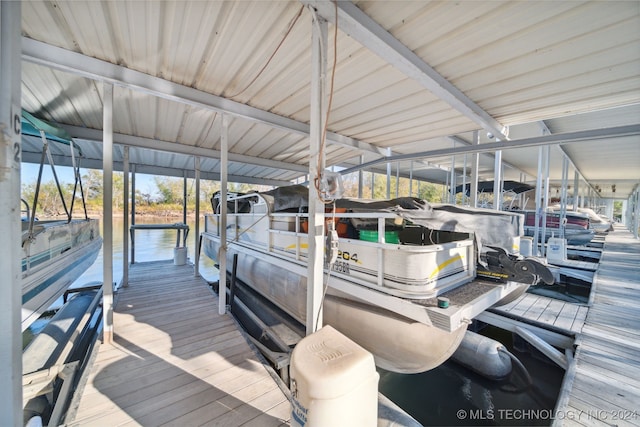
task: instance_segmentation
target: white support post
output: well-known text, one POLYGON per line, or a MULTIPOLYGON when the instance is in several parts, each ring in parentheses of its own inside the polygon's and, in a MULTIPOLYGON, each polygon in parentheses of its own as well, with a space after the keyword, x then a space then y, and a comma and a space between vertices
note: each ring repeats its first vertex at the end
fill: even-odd
POLYGON ((567 210, 567 198, 568 176, 569 160, 567 156, 563 154, 562 161, 561 191, 561 199, 560 203, 561 207, 560 212, 560 238, 565 238, 565 222, 567 210))
POLYGON ((200 248, 199 242, 200 230, 199 223, 200 225, 200 211, 199 207, 200 203, 200 157, 196 156, 194 158, 195 189, 195 247, 194 252, 195 256, 194 263, 194 275, 197 276, 199 275, 199 270, 200 248))
MULTIPOLYGON (((478 182, 479 164, 479 153, 473 153, 471 163, 470 191, 470 207, 474 208, 477 207, 478 182)), ((473 145, 479 145, 480 141, 478 131, 473 131, 473 145)))
MULTIPOLYGON (((136 198, 136 169, 135 164, 131 166, 131 225, 135 225, 136 198)), ((132 242, 130 251, 131 251, 130 263, 133 264, 135 263, 135 253, 134 242, 132 242)), ((125 227, 125 234, 129 231, 125 227)))
POLYGON ((502 209, 502 150, 497 150, 494 155, 495 155, 494 170, 494 186, 493 191, 494 195, 493 202, 493 209, 499 211, 502 209))
POLYGON ((579 173, 576 169, 574 172, 574 176, 573 207, 572 211, 576 212, 578 211, 579 185, 580 182, 579 177, 579 173))
POLYGON ((635 214, 633 217, 633 235, 637 240, 640 227, 640 188, 636 188, 635 194, 636 198, 635 202, 636 206, 635 209, 635 214))
POLYGON ((183 172, 183 224, 187 224, 187 183, 188 179, 187 178, 187 174, 186 170, 184 171, 183 172))
POLYGON ((227 250, 227 188, 228 184, 227 180, 228 176, 228 136, 229 116, 223 113, 222 118, 221 143, 221 159, 220 180, 221 184, 220 201, 220 239, 221 243, 218 257, 219 263, 219 300, 218 313, 222 315, 226 313, 226 266, 227 262, 226 258, 227 250))
POLYGON ((113 226, 112 228, 113 220, 112 198, 113 192, 112 182, 113 168, 113 85, 109 83, 103 83, 103 119, 103 343, 112 343, 113 339, 113 226))
MULTIPOLYGON (((386 180, 387 178, 386 185, 386 198, 390 200, 391 188, 391 163, 387 161, 387 169, 386 180)), ((391 156, 392 154, 391 148, 387 148, 387 156, 391 156)))
POLYGON ((129 165, 129 146, 125 146, 123 156, 123 184, 124 188, 123 201, 123 271, 122 287, 128 287, 129 267, 128 262, 129 240, 129 165))
MULTIPOLYGON (((359 169, 358 174, 358 198, 363 198, 364 175, 364 171, 361 169, 359 169)), ((364 163, 364 155, 361 155, 359 159, 360 159, 360 164, 364 163)))
POLYGON ((320 151, 325 118, 326 102, 326 79, 327 49, 328 39, 327 32, 328 28, 327 21, 312 12, 312 41, 310 111, 310 150, 309 173, 310 177, 309 194, 308 262, 307 277, 306 332, 308 336, 317 331, 323 323, 321 304, 323 295, 324 233, 324 205, 321 201, 314 184, 316 177, 320 177, 325 165, 324 152, 320 151))
MULTIPOLYGON (((543 147, 538 147, 538 163, 536 180, 535 197, 535 223, 533 241, 534 239, 534 254, 538 256, 538 245, 540 242, 540 222, 542 206, 541 202, 542 196, 542 187, 543 159, 543 147)), ((544 245, 544 237, 542 240, 542 245, 544 245)))
POLYGON ((463 163, 462 184, 462 193, 461 202, 462 206, 466 206, 466 194, 467 172, 467 154, 465 153, 463 157, 463 163))
POLYGON ((549 196, 549 182, 550 160, 550 148, 548 145, 543 147, 544 168, 543 177, 544 187, 543 198, 543 202, 541 215, 542 221, 542 255, 546 257, 546 247, 544 244, 546 240, 546 235, 547 229, 546 225, 547 221, 547 212, 549 196))
POLYGON ((455 195, 456 180, 455 169, 455 156, 452 156, 451 166, 450 170, 449 187, 449 203, 456 205, 455 204, 455 200, 456 202, 455 195))
POLYGON ((21 120, 21 2, 1 1, 0 7, 0 95, 0 234, 3 238, 3 243, 0 247, 0 269, 3 284, 0 288, 0 374, 0 411, 2 424, 9 426, 23 426, 22 395, 22 344, 21 321, 22 292, 21 279, 21 233, 20 216, 21 120))

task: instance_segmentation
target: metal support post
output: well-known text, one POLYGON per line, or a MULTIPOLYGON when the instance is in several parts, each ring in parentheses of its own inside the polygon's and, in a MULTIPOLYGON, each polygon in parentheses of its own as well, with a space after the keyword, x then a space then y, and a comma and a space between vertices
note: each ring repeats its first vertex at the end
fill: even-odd
POLYGON ((221 166, 220 175, 221 182, 220 203, 220 238, 221 242, 218 259, 219 261, 219 302, 218 311, 220 315, 226 313, 226 266, 227 262, 226 258, 227 250, 227 188, 228 184, 227 180, 228 176, 228 136, 229 116, 223 113, 222 118, 221 143, 221 157, 220 162, 221 166))
POLYGON ((199 242, 200 230, 200 185, 200 157, 196 156, 194 158, 195 189, 195 247, 194 252, 195 256, 194 261, 194 275, 197 276, 199 275, 199 270, 200 248, 199 242))
POLYGON ((188 179, 187 178, 187 174, 186 170, 184 171, 183 172, 183 223, 186 224, 187 222, 187 183, 188 179))
POLYGON ((449 203, 454 204, 455 204, 456 201, 455 196, 456 178, 455 171, 455 156, 452 156, 450 172, 449 185, 449 203))
POLYGON ((9 426, 23 426, 22 397, 22 348, 21 315, 22 296, 21 261, 20 186, 21 150, 21 10, 22 2, 14 1, 1 1, 0 6, 0 102, 0 233, 3 238, 3 243, 0 247, 0 270, 3 284, 0 288, 0 372, 0 412, 3 424, 9 426))
POLYGON ((561 192, 560 209, 560 238, 565 238, 565 222, 567 210, 567 196, 568 176, 569 160, 566 155, 563 155, 562 160, 561 192))
MULTIPOLYGON (((387 162, 386 186, 386 197, 388 200, 391 196, 390 197, 391 185, 391 163, 387 162)), ((391 156, 392 154, 391 150, 389 147, 387 150, 387 156, 391 156)))
MULTIPOLYGON (((479 153, 473 153, 471 163, 470 191, 470 206, 474 208, 477 207, 478 180, 479 166, 479 153)), ((480 142, 479 137, 479 132, 474 130, 473 135, 473 145, 479 145, 480 142)))
MULTIPOLYGON (((135 164, 131 166, 131 226, 136 224, 135 220, 136 202, 136 168, 135 164)), ((135 264, 135 254, 134 241, 131 242, 130 256, 131 256, 130 260, 131 264, 135 264)), ((129 232, 125 227, 125 233, 129 232)))
MULTIPOLYGON (((363 198, 364 175, 364 171, 361 169, 359 169, 358 174, 358 198, 363 198)), ((360 164, 364 163, 364 155, 360 155, 360 164)))
MULTIPOLYGON (((312 12, 312 47, 310 110, 310 151, 309 172, 310 176, 309 197, 308 263, 307 274, 306 334, 311 334, 318 330, 324 322, 322 314, 324 247, 324 204, 320 201, 318 192, 313 184, 323 171, 325 163, 324 154, 321 150, 322 139, 325 121, 326 101, 326 60, 328 39, 327 33, 328 29, 327 21, 312 12)), ((387 176, 387 192, 389 187, 389 180, 387 176)))
POLYGON ((103 83, 103 155, 103 341, 106 343, 112 343, 113 339, 113 225, 113 214, 112 203, 113 185, 112 181, 113 169, 113 85, 109 83, 103 83))
POLYGON ((543 169, 543 147, 538 147, 538 166, 536 178, 535 199, 535 221, 533 241, 534 241, 534 246, 533 250, 536 255, 539 253, 538 248, 538 244, 544 245, 544 238, 542 238, 542 242, 540 242, 540 224, 542 205, 541 201, 542 197, 542 188, 543 182, 542 177, 543 169))
POLYGON ((128 279, 129 269, 128 260, 129 238, 129 170, 129 146, 125 146, 123 156, 123 181, 124 189, 123 212, 123 272, 122 287, 128 287, 128 279))
POLYGON ((493 209, 498 211, 502 209, 502 150, 495 151, 494 174, 494 186, 493 191, 494 195, 493 204, 493 209))
POLYGON ((574 176, 573 207, 572 211, 576 212, 578 211, 579 187, 579 173, 576 169, 576 171, 574 171, 574 176))

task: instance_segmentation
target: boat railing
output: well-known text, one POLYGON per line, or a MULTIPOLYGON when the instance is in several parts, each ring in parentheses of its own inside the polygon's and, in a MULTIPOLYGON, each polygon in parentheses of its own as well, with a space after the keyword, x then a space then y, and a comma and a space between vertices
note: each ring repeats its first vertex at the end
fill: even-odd
MULTIPOLYGON (((464 239, 459 236, 440 236, 440 231, 433 230, 433 238, 427 245, 403 244, 399 241, 397 229, 389 233, 389 226, 402 227, 404 223, 401 217, 391 212, 324 212, 325 229, 340 229, 338 259, 331 267, 332 272, 348 276, 350 280, 387 289, 403 289, 410 292, 427 292, 434 287, 443 288, 472 279, 475 275, 473 238, 464 239), (366 225, 367 241, 359 234, 354 235, 355 227, 351 229, 349 235, 345 235, 346 222, 353 220, 366 225), (407 270, 401 269, 397 266, 406 262, 405 257, 410 257, 412 265, 420 271, 415 277, 407 270), (418 261, 416 257, 428 257, 430 261, 418 261), (360 262, 363 258, 367 260, 364 264, 360 262), (422 266, 415 267, 416 262, 422 266)), ((254 250, 259 250, 284 259, 294 260, 302 264, 306 262, 307 254, 309 212, 256 213, 252 212, 239 213, 231 212, 227 214, 226 244, 236 244, 254 250)), ((221 228, 220 214, 206 215, 205 232, 221 238, 221 228)))

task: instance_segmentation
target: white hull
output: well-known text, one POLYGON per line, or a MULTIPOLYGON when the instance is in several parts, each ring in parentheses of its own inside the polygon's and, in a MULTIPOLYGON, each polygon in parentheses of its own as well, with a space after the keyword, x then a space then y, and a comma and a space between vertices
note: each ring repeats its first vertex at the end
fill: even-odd
MULTIPOLYGON (((329 287, 323 304, 324 324, 329 324, 368 350, 373 354, 377 366, 387 370, 403 373, 414 373, 423 372, 437 367, 449 358, 457 348, 467 328, 467 323, 463 322, 453 331, 448 331, 436 326, 429 320, 419 322, 365 302, 329 287)), ((277 256, 265 254, 258 255, 249 249, 236 245, 230 245, 227 255, 229 266, 234 254, 238 254, 238 279, 250 286, 301 323, 305 324, 306 310, 306 293, 307 285, 305 273, 306 267, 303 263, 288 261, 288 267, 283 269, 277 256)), ((219 238, 204 233, 203 248, 205 254, 215 260, 219 249, 219 238)), ((328 282, 336 284, 344 279, 332 276, 328 282)))
MULTIPOLYGON (((338 225, 345 225, 337 242, 337 258, 330 272, 325 268, 326 295, 323 301, 323 324, 330 325, 372 353, 377 365, 387 370, 403 373, 423 372, 438 366, 450 357, 459 345, 471 320, 483 311, 515 293, 525 291, 527 284, 476 280, 476 241, 465 226, 453 226, 465 222, 472 225, 486 224, 491 231, 504 226, 505 241, 510 249, 520 240, 515 228, 520 228, 519 215, 495 213, 486 214, 440 210, 421 210, 423 218, 416 214, 410 220, 400 216, 414 211, 398 212, 361 206, 335 215, 338 225), (403 226, 394 240, 392 230, 398 220, 403 226), (449 306, 439 304, 438 297, 449 298, 449 306), (359 231, 358 237, 349 229, 349 224, 359 231), (431 218, 436 223, 432 226, 425 224, 431 218), (362 231, 381 230, 373 235, 362 231)), ((307 214, 292 213, 289 199, 297 203, 296 196, 286 199, 279 194, 249 194, 230 201, 231 209, 226 218, 226 255, 228 270, 233 264, 233 257, 237 256, 236 277, 303 325, 307 323, 308 234, 303 232, 307 214), (275 201, 284 206, 276 212, 275 201)), ((203 251, 211 259, 218 261, 221 242, 220 214, 206 215, 205 231, 202 235, 203 251)), ((283 194, 293 189, 284 187, 283 194)))
MULTIPOLYGON (((97 220, 82 221, 76 220, 69 223, 61 221, 35 223, 36 227, 32 241, 28 239, 28 230, 23 231, 22 286, 22 331, 41 316, 65 291, 71 284, 91 266, 98 256, 102 243, 97 220)), ((22 226, 29 226, 24 222, 22 226)))

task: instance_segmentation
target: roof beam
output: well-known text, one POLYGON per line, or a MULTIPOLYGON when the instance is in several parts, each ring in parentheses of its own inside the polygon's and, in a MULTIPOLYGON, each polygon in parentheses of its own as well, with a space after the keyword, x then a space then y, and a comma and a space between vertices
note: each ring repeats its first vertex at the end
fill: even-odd
POLYGON ((574 132, 561 134, 555 134, 517 140, 505 141, 468 146, 432 150, 417 153, 397 155, 375 160, 347 169, 340 171, 341 174, 345 174, 374 165, 387 162, 412 159, 420 159, 458 154, 490 152, 498 150, 561 144, 598 139, 606 139, 627 136, 640 135, 640 125, 628 125, 616 127, 574 132))
MULTIPOLYGON (((465 140, 464 139, 454 135, 448 137, 449 139, 455 143, 458 143, 463 145, 464 146, 470 146, 474 145, 472 143, 465 140)), ((525 173, 524 171, 512 164, 508 162, 502 161, 502 164, 510 168, 520 172, 525 173)), ((495 155, 494 155, 490 153, 482 153, 493 159, 495 159, 495 155)))
MULTIPOLYGON (((39 41, 22 37, 22 59, 26 61, 94 80, 108 83, 142 92, 164 99, 185 104, 201 109, 227 113, 233 116, 242 118, 305 136, 309 136, 309 125, 305 123, 282 116, 163 79, 146 74, 39 41)), ((387 151, 371 144, 327 131, 327 142, 362 151, 371 152, 381 155, 385 155, 387 151)))
MULTIPOLYGON (((187 145, 174 143, 153 139, 123 134, 114 133, 114 142, 119 144, 173 153, 210 158, 220 159, 221 151, 187 145)), ((304 174, 308 173, 308 166, 298 164, 290 163, 238 154, 229 153, 227 158, 231 161, 246 164, 300 172, 304 174)), ((74 138, 88 140, 98 142, 102 141, 102 131, 88 128, 66 125, 59 125, 64 129, 74 138)))
POLYGON ((314 8, 320 16, 332 23, 336 24, 336 7, 338 16, 338 26, 341 30, 399 70, 408 77, 415 80, 439 98, 468 118, 502 140, 508 140, 507 129, 457 88, 376 22, 349 1, 299 0, 304 4, 314 8))
MULTIPOLYGON (((184 177, 186 172, 186 178, 195 178, 194 170, 188 169, 182 169, 136 163, 136 173, 138 173, 161 176, 184 177)), ((229 175, 229 182, 262 185, 280 186, 291 185, 291 181, 251 177, 236 175, 229 175)), ((82 158, 81 169, 97 169, 102 170, 102 159, 82 158)), ((42 154, 33 152, 22 152, 22 162, 40 164, 42 154)), ((52 155, 56 166, 63 166, 72 167, 73 165, 70 157, 62 155, 52 155)), ((220 181, 220 172, 200 171, 200 178, 213 181, 220 181)), ((114 171, 123 171, 123 161, 114 161, 113 165, 114 171)))

